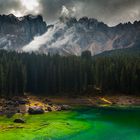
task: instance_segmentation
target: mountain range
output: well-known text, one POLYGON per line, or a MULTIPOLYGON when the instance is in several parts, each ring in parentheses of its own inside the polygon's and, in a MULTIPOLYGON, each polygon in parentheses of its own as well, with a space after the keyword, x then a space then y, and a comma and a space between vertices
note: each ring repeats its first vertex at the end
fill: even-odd
POLYGON ((61 55, 80 55, 84 51, 88 50, 91 51, 92 55, 98 54, 102 52, 117 49, 129 48, 134 47, 140 46, 140 21, 136 21, 133 23, 127 22, 129 23, 121 24, 121 23, 113 27, 110 27, 104 23, 92 18, 84 17, 77 19, 73 17, 65 18, 62 17, 52 25, 47 25, 42 16, 40 15, 36 16, 30 15, 18 18, 11 14, 9 15, 0 15, 0 49, 11 50, 30 52, 34 51, 36 52, 48 54, 49 53, 53 54, 58 53, 61 55))
POLYGON ((18 18, 12 14, 8 15, 0 15, 0 47, 1 49, 12 50, 17 50, 21 48, 25 45, 32 41, 33 40, 35 36, 39 36, 46 32, 47 31, 47 27, 45 22, 43 20, 42 16, 38 15, 38 16, 29 15, 22 17, 18 18))

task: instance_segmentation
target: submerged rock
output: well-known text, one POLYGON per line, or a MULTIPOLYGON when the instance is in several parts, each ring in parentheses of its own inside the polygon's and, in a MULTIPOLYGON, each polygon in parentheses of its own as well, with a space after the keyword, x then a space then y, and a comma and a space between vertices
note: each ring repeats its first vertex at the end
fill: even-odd
POLYGON ((15 118, 14 123, 25 123, 25 121, 24 120, 20 118, 21 119, 16 119, 15 118))

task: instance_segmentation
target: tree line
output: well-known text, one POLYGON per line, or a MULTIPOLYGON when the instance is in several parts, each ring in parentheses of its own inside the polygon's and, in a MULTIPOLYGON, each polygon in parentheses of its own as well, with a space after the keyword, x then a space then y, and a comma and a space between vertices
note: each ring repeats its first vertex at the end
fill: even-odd
POLYGON ((139 93, 140 89, 140 53, 139 48, 137 51, 133 51, 129 50, 125 51, 117 50, 119 51, 114 51, 95 56, 91 56, 91 53, 87 51, 83 52, 81 56, 66 56, 52 55, 54 56, 49 55, 30 53, 20 53, 4 51, 0 50, 0 96, 8 97, 18 95, 24 95, 24 93, 32 93, 38 95, 42 94, 45 95, 85 95, 89 93, 94 95, 94 91, 98 89, 105 93, 109 91, 113 93, 114 91, 119 93, 120 92, 132 94, 139 93))

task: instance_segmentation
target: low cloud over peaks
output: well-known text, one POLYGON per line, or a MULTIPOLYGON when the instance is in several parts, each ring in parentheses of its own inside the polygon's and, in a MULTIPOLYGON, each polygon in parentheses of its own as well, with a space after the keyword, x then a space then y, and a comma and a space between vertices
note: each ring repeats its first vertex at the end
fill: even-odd
POLYGON ((3 14, 7 14, 12 13, 18 16, 22 16, 26 14, 42 14, 47 22, 52 22, 58 19, 61 13, 62 7, 64 6, 69 10, 73 9, 73 12, 76 17, 79 18, 83 16, 86 16, 95 18, 108 24, 109 25, 113 25, 117 24, 121 22, 126 22, 130 21, 132 22, 136 20, 140 20, 140 1, 138 0, 107 0, 109 1, 103 0, 1 0, 0 3, 0 13, 3 14))

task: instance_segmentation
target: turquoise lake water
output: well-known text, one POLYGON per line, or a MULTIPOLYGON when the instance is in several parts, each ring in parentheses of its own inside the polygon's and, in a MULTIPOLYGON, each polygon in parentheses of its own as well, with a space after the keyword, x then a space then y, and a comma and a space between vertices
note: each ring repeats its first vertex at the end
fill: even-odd
POLYGON ((58 112, 53 112, 47 113, 43 115, 36 115, 32 116, 30 115, 25 115, 24 118, 27 122, 24 124, 15 124, 14 125, 13 120, 19 116, 13 116, 15 117, 9 119, 5 117, 0 117, 0 140, 140 140, 140 109, 138 108, 124 108, 126 109, 118 108, 103 108, 83 107, 85 108, 80 108, 74 109, 70 111, 58 112))

